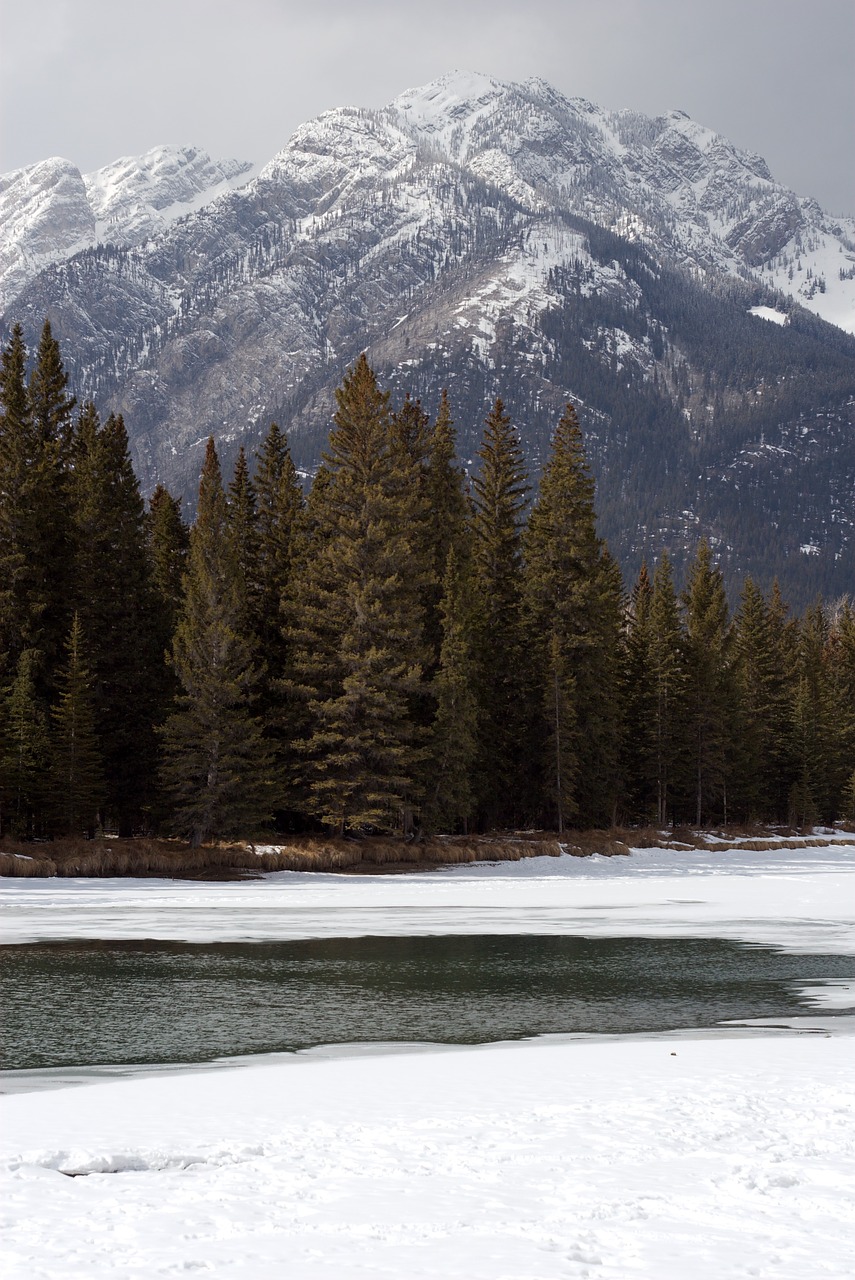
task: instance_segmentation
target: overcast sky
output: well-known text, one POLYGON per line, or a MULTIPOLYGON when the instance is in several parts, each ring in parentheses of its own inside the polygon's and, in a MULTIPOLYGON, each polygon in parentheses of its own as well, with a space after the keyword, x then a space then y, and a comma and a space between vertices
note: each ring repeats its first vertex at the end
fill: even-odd
POLYGON ((86 171, 163 142, 201 145, 213 154, 264 162, 283 146, 295 126, 328 108, 345 104, 374 107, 455 67, 513 80, 540 75, 569 96, 582 95, 607 108, 631 107, 655 115, 675 106, 766 158, 776 178, 837 213, 855 213, 855 0, 431 0, 407 10, 402 0, 56 0, 0 0, 0 173, 59 154, 86 171))

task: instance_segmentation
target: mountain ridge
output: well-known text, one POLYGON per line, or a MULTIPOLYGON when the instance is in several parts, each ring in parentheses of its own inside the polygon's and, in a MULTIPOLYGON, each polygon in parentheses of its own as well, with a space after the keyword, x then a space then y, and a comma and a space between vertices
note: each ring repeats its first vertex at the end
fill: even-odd
POLYGON ((502 393, 519 420, 535 470, 564 399, 579 403, 600 488, 601 523, 628 571, 664 532, 685 547, 704 525, 735 572, 757 566, 757 528, 746 534, 744 512, 728 511, 741 484, 758 491, 756 519, 788 527, 763 563, 828 592, 854 579, 851 507, 855 342, 814 314, 820 309, 855 315, 855 220, 836 220, 773 181, 764 162, 676 111, 655 119, 564 97, 541 80, 512 84, 459 72, 403 93, 381 111, 338 107, 299 127, 282 150, 247 180, 134 245, 91 247, 45 267, 19 294, 5 321, 21 318, 31 342, 47 314, 66 352, 78 391, 127 416, 137 468, 147 489, 160 480, 191 496, 204 439, 215 433, 226 454, 258 439, 272 416, 288 428, 297 461, 311 471, 321 451, 342 370, 364 349, 396 394, 410 388, 431 406, 443 384, 453 392, 464 459, 472 458, 489 397, 502 393), (826 263, 841 261, 836 281, 826 263), (781 493, 795 510, 781 513, 781 493))

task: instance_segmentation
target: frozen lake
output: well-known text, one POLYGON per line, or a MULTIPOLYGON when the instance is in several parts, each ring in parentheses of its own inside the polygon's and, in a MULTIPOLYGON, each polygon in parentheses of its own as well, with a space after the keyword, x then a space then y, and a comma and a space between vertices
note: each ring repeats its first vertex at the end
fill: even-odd
MULTIPOLYGON (((282 1043, 300 1021, 317 1034, 319 987, 367 1033, 366 1015, 393 1022, 405 1013, 413 1032, 459 1036, 450 1015, 468 1009, 468 1035, 527 1034, 541 1015, 576 1017, 586 1004, 599 1023, 622 1008, 685 1029, 460 1047, 380 1045, 279 1054, 128 1079, 99 1080, 77 1089, 55 1088, 0 1098, 0 1235, 8 1280, 136 1280, 198 1273, 224 1280, 316 1280, 373 1275, 475 1280, 654 1277, 658 1280, 798 1280, 855 1275, 855 1118, 851 960, 855 952, 855 848, 812 848, 716 854, 647 850, 622 859, 545 859, 398 878, 279 875, 252 884, 204 885, 158 881, 7 881, 0 885, 0 934, 18 971, 4 988, 33 983, 57 1031, 30 1038, 73 1059, 72 1039, 105 1062, 142 1021, 158 1063, 186 1008, 209 1037, 205 1054, 232 1040, 234 1009, 243 1004, 242 1025, 276 1033, 248 1049, 282 1043), (748 1008, 792 1011, 714 1030, 685 1030, 748 1008), (94 993, 100 985, 104 1031, 118 1039, 99 1045, 94 993)), ((24 1052, 27 996, 21 995, 18 1052, 24 1052)), ((55 1084, 74 1071, 46 1067, 55 1084)))

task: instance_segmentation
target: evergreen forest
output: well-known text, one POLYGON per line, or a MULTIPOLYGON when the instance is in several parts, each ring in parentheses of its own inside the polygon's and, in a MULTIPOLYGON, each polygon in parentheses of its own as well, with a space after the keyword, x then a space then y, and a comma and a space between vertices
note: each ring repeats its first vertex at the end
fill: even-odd
POLYGON ((484 407, 483 435, 471 476, 457 462, 453 405, 444 393, 432 418, 411 395, 393 403, 363 354, 344 375, 324 457, 305 495, 284 432, 274 422, 254 458, 239 451, 230 477, 223 477, 215 441, 208 441, 192 528, 183 518, 180 501, 160 485, 146 507, 133 469, 123 419, 73 399, 57 341, 46 322, 35 352, 14 329, 0 366, 0 832, 19 839, 164 833, 198 844, 271 832, 391 833, 406 838, 477 830, 758 821, 803 826, 855 817, 855 601, 818 601, 795 617, 774 583, 765 591, 749 577, 731 608, 713 546, 701 539, 679 590, 664 546, 628 585, 597 531, 594 486, 576 413, 569 403, 556 423, 536 493, 530 485, 518 431, 500 399, 484 407))

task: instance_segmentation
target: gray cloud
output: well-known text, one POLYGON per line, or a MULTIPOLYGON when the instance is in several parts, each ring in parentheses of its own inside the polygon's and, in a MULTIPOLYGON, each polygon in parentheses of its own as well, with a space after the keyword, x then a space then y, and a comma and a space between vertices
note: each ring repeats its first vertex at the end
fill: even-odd
POLYGON ((214 154, 264 161, 277 151, 299 123, 328 108, 347 103, 379 107, 405 89, 460 66, 514 81, 538 74, 569 95, 582 95, 606 107, 632 107, 654 115, 676 106, 767 159, 776 177, 835 212, 855 212, 855 6, 851 0, 538 0, 439 0, 410 12, 397 0, 303 0, 147 0, 0 0, 0 172, 58 154, 87 170, 163 142, 201 144, 214 154))

